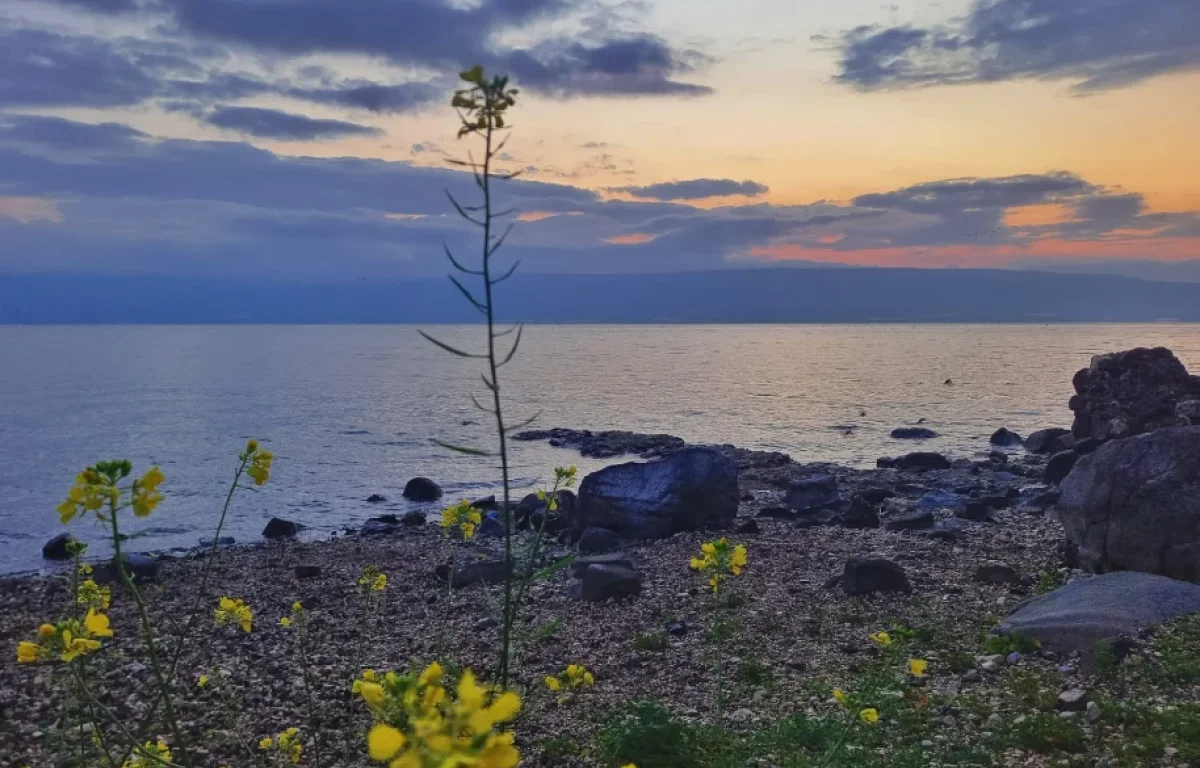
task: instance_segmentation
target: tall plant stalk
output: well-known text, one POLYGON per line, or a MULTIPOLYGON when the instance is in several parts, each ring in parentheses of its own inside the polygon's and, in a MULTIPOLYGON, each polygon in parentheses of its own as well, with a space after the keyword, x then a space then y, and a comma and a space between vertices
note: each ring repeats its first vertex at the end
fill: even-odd
POLYGON ((513 274, 519 262, 497 276, 493 258, 513 228, 511 222, 502 234, 496 235, 497 221, 513 212, 495 210, 492 184, 495 179, 511 179, 520 173, 495 173, 494 164, 507 139, 497 141, 497 134, 505 128, 505 114, 515 103, 517 90, 508 87, 508 78, 502 75, 486 77, 481 66, 460 73, 464 88, 455 92, 452 103, 460 119, 459 139, 476 134, 483 140, 484 155, 478 164, 469 154, 467 160, 450 160, 452 164, 470 168, 483 199, 479 205, 462 205, 451 193, 447 194, 457 213, 465 220, 482 230, 480 268, 467 268, 455 258, 447 246, 446 253, 453 267, 460 273, 481 277, 483 284, 483 299, 479 298, 457 278, 451 274, 450 279, 463 296, 482 314, 486 322, 487 342, 486 353, 467 352, 421 332, 424 337, 444 350, 461 357, 486 361, 486 371, 481 377, 490 394, 490 404, 482 403, 472 395, 475 406, 491 415, 494 420, 498 441, 497 453, 441 443, 443 447, 475 455, 499 455, 503 496, 502 516, 505 566, 507 571, 504 587, 500 654, 495 675, 501 688, 508 688, 513 623, 515 615, 514 588, 513 528, 507 435, 514 428, 506 424, 502 405, 500 369, 512 360, 519 346, 523 327, 519 325, 497 331, 494 298, 494 288, 513 274), (499 349, 501 338, 515 333, 511 345, 505 353, 499 349))

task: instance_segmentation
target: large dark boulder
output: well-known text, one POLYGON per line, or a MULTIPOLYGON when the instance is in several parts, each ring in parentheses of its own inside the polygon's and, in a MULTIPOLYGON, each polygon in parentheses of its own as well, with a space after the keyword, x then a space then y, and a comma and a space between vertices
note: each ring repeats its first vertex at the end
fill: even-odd
POLYGON ((893 439, 907 439, 911 440, 916 439, 930 439, 935 438, 939 435, 934 431, 930 429, 922 427, 904 427, 894 429, 890 434, 893 439))
POLYGON ((915 452, 888 460, 888 463, 880 465, 906 471, 946 470, 952 467, 950 460, 940 453, 930 452, 915 452))
POLYGON ((1165 427, 1177 426, 1181 423, 1176 413, 1178 402, 1200 399, 1200 376, 1189 375, 1185 367, 1169 349, 1161 348, 1140 348, 1093 357, 1090 365, 1074 374, 1073 383, 1076 394, 1071 398, 1069 406, 1075 415, 1072 431, 1079 438, 1090 437, 1100 441, 1134 436, 1165 427))
POLYGON ((610 466, 589 475, 582 482, 579 493, 580 525, 609 528, 624 537, 649 539, 664 538, 680 531, 729 526, 736 516, 739 502, 738 473, 736 464, 722 452, 711 448, 693 447, 678 451, 663 459, 650 462, 634 462, 610 466))
POLYGON ((1103 571, 1136 570, 1183 579, 1200 580, 1200 427, 1185 427, 1160 430, 1125 440, 1109 442, 1090 455, 1081 457, 1061 486, 1057 508, 1067 536, 1082 562, 1103 571))
POLYGON ((1065 439, 1071 434, 1070 430, 1062 428, 1049 428, 1034 431, 1024 440, 1024 446, 1028 452, 1039 454, 1053 454, 1072 447, 1074 439, 1065 439))
POLYGON ((990 444, 1001 447, 1017 447, 1023 444, 1023 439, 1019 434, 1002 427, 993 433, 989 439, 990 444))
POLYGON ((1074 450, 1066 450, 1055 454, 1048 461, 1043 471, 1043 481, 1051 485, 1060 484, 1071 472, 1079 458, 1079 453, 1074 450))
POLYGON ((876 557, 855 557, 848 560, 845 564, 841 580, 842 586, 847 595, 856 596, 879 592, 911 592, 912 588, 902 567, 893 561, 876 557))
POLYGON ((1126 571, 1073 581, 1054 591, 1022 603, 996 630, 1000 635, 1021 634, 1039 639, 1045 649, 1056 652, 1090 651, 1097 642, 1135 634, 1159 624, 1200 610, 1200 586, 1149 574, 1126 571))
POLYGON ((76 540, 70 533, 60 533, 49 540, 45 543, 42 549, 43 558, 53 560, 64 560, 72 558, 69 545, 76 540))
POLYGON ((275 538, 281 538, 294 536, 304 527, 299 524, 282 518, 272 517, 268 522, 262 533, 263 537, 270 539, 275 538))
POLYGON ((403 492, 404 498, 411 501, 424 502, 437 501, 443 494, 441 487, 431 479, 423 477, 416 477, 407 482, 403 492))

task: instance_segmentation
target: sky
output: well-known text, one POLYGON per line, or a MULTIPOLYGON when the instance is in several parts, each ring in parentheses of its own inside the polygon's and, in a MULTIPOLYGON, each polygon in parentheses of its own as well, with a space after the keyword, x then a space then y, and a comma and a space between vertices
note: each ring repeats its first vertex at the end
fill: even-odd
POLYGON ((471 178, 445 162, 480 148, 455 137, 458 121, 449 104, 459 70, 474 64, 510 74, 520 91, 502 167, 523 175, 502 185, 501 202, 519 213, 504 253, 535 273, 615 273, 822 265, 1015 268, 1113 272, 1173 281, 1200 279, 1200 3, 1192 0, 913 0, 895 3, 764 0, 0 0, 0 274, 219 276, 324 281, 433 275, 446 270, 443 248, 470 255, 475 233, 454 215, 444 190, 470 200, 471 178))

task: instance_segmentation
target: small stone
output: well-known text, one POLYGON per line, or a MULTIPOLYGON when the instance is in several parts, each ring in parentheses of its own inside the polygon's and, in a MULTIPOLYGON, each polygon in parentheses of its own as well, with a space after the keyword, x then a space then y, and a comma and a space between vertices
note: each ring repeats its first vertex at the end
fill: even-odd
POLYGON ((1015 568, 1005 563, 990 561, 979 566, 976 570, 974 577, 977 582, 996 585, 1018 585, 1022 583, 1023 577, 1015 568))
POLYGON ((371 494, 366 500, 367 503, 382 503, 387 502, 387 498, 380 494, 371 494))
POLYGON ((1169 760, 1174 758, 1178 753, 1178 749, 1173 747, 1165 747, 1163 753, 1165 758, 1169 760))
POLYGON ((1000 669, 1000 665, 996 662, 989 660, 981 663, 981 670, 988 673, 996 673, 1000 669))
POLYGON ((760 704, 768 697, 768 691, 765 689, 760 687, 753 692, 751 699, 752 703, 756 704, 760 704))
POLYGON ((1063 711, 1058 713, 1061 720, 1070 720, 1076 718, 1078 713, 1071 711, 1063 711))
POLYGON ((852 557, 845 563, 841 584, 847 595, 855 596, 879 592, 911 592, 912 588, 902 567, 894 562, 883 558, 871 557, 852 557))
POLYGON ((1089 723, 1096 723, 1101 718, 1102 714, 1100 707, 1095 701, 1088 701, 1086 706, 1085 715, 1085 720, 1089 723))
POLYGON ((620 546, 620 537, 616 532, 610 529, 599 527, 590 527, 583 530, 578 542, 579 551, 584 554, 600 554, 616 551, 620 546))
POLYGON ((754 716, 752 710, 745 708, 741 708, 729 714, 727 719, 737 723, 746 723, 751 721, 754 716))
POLYGON ((1023 656, 1018 652, 1013 652, 1006 657, 1006 660, 1009 665, 1014 665, 1018 664, 1023 660, 1023 656))
POLYGON ((426 513, 416 510, 411 510, 403 515, 400 519, 400 524, 409 527, 417 527, 426 524, 426 513))
POLYGON ((982 682, 982 676, 979 671, 980 670, 972 669, 964 673, 961 679, 965 683, 973 684, 982 682))
POLYGON ((490 617, 486 617, 475 622, 474 627, 475 631, 484 631, 496 628, 499 624, 497 620, 490 617))
POLYGON ((668 634, 676 637, 680 637, 684 635, 688 632, 688 625, 684 620, 678 619, 667 624, 666 629, 668 634))
POLYGON ((1087 692, 1081 689, 1068 689, 1060 694, 1056 705, 1059 710, 1073 712, 1085 710, 1087 701, 1087 692))
POLYGON ((755 535, 760 533, 760 527, 755 519, 749 519, 742 523, 735 529, 736 533, 744 535, 755 535))
POLYGON ((935 747, 935 743, 931 740, 926 739, 921 742, 921 745, 923 748, 930 749, 935 747))
POLYGON ((993 713, 986 720, 985 724, 989 729, 995 730, 1003 726, 1003 718, 997 713, 993 713))
POLYGON ((318 565, 306 564, 294 566, 294 575, 299 579, 307 579, 319 577, 322 573, 322 567, 318 565))

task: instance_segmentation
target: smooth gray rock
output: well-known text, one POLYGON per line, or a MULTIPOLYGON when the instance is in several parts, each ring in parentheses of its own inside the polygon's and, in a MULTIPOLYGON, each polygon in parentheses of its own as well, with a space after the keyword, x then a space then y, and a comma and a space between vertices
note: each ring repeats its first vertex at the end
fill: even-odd
POLYGON ((736 516, 739 502, 738 471, 736 463, 722 452, 711 448, 695 447, 680 450, 660 460, 649 462, 634 462, 610 466, 588 475, 581 484, 579 495, 581 525, 606 527, 625 537, 648 539, 664 538, 677 532, 730 525, 736 516))
POLYGON ((580 557, 571 563, 570 572, 572 576, 578 578, 592 565, 610 565, 633 569, 633 563, 627 554, 620 552, 610 552, 610 553, 595 555, 587 557, 580 557))
POLYGON ((1033 432, 1024 440, 1024 446, 1028 452, 1039 454, 1052 454, 1071 447, 1065 438, 1071 434, 1070 430, 1063 428, 1048 428, 1033 432))
POLYGON ((1103 571, 1136 570, 1182 579, 1200 580, 1200 427, 1163 428, 1147 434, 1105 444, 1088 456, 1082 457, 1061 486, 1057 508, 1069 541, 1074 545, 1082 563, 1103 571))
POLYGON ((590 602, 600 602, 610 599, 619 599, 639 596, 642 589, 642 576, 636 570, 619 565, 590 564, 579 576, 579 581, 571 586, 569 593, 572 598, 590 602))
POLYGON ((832 475, 818 475, 797 480, 790 484, 786 494, 786 506, 798 512, 823 509, 841 501, 841 496, 837 479, 832 475))
POLYGON ((1059 484, 1070 474, 1078 460, 1080 454, 1074 450, 1066 450, 1055 454, 1050 458, 1044 470, 1043 478, 1046 483, 1053 485, 1059 484))
POLYGON ((614 531, 599 527, 591 527, 584 530, 578 542, 579 552, 586 554, 598 554, 612 552, 620 547, 620 536, 614 531))
MULTIPOLYGON (((503 560, 493 559, 475 561, 460 565, 454 570, 452 588, 463 588, 477 583, 494 584, 503 583, 511 570, 503 560)), ((450 574, 450 567, 444 564, 438 566, 435 570, 436 578, 445 583, 450 574)))
POLYGON ((1022 603, 995 631, 1001 635, 1019 633, 1038 638, 1045 649, 1057 652, 1072 652, 1089 650, 1099 641, 1133 634, 1190 613, 1200 611, 1200 585, 1144 573, 1125 571, 1073 581, 1054 591, 1022 603))

